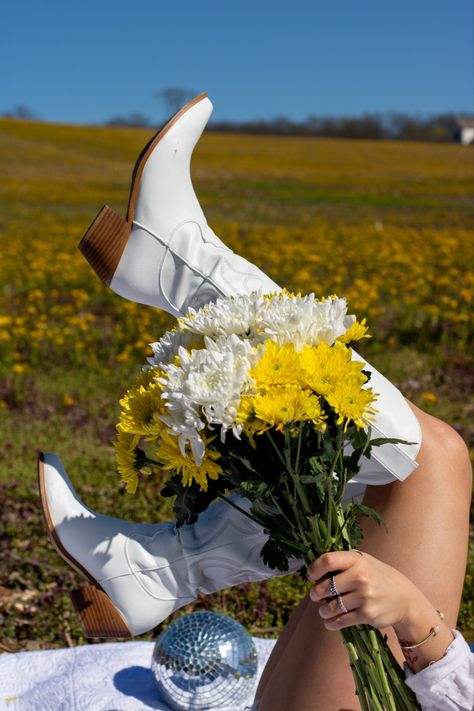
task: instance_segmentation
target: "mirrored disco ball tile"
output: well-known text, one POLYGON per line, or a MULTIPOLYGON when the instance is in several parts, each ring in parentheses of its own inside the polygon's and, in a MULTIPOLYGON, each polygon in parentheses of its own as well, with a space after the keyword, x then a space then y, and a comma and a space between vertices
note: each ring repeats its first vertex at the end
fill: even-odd
POLYGON ((177 711, 203 711, 227 707, 238 708, 251 700, 256 682, 257 658, 255 646, 252 639, 243 626, 231 618, 221 614, 203 611, 189 614, 178 619, 157 639, 152 656, 152 670, 161 695, 171 708, 177 711))

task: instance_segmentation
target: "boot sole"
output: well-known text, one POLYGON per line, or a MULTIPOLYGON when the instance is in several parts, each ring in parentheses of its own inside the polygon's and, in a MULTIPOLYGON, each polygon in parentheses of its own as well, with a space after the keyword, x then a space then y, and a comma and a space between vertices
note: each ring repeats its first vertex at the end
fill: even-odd
POLYGON ((89 585, 83 585, 70 593, 71 599, 75 609, 79 616, 86 637, 123 638, 129 638, 133 636, 122 615, 99 584, 88 572, 63 546, 56 532, 47 503, 44 466, 44 455, 41 451, 38 456, 38 476, 41 508, 46 529, 49 538, 53 546, 61 557, 80 575, 88 581, 89 585))
POLYGON ((172 127, 181 117, 195 105, 207 97, 207 93, 201 93, 180 109, 150 140, 142 150, 135 164, 133 171, 126 219, 125 220, 106 205, 103 206, 77 246, 99 277, 106 286, 110 285, 130 235, 134 217, 139 186, 143 170, 147 160, 151 153, 172 127))

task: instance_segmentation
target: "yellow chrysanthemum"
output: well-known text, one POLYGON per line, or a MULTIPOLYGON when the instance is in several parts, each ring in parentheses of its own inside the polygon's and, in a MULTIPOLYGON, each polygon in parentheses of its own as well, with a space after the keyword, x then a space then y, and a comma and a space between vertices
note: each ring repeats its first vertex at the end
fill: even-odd
POLYGON ((236 417, 236 423, 244 423, 248 421, 254 414, 254 396, 245 395, 241 398, 239 406, 236 417))
POLYGON ((115 453, 117 468, 121 477, 121 481, 125 484, 126 491, 131 494, 135 494, 138 483, 138 472, 136 468, 136 448, 140 440, 140 436, 120 431, 115 441, 115 453))
POLYGON ((254 402, 254 396, 242 396, 236 416, 236 422, 243 425, 243 430, 249 439, 250 443, 253 448, 256 448, 256 444, 254 438, 255 434, 262 433, 262 422, 255 419, 254 402))
POLYGON ((166 414, 166 410, 165 401, 161 398, 162 390, 162 385, 153 379, 147 386, 141 384, 130 389, 120 401, 121 411, 117 428, 118 431, 155 437, 159 435, 166 425, 159 419, 161 415, 166 414))
POLYGON ((257 388, 262 389, 284 386, 297 386, 301 384, 302 374, 299 359, 299 353, 296 352, 293 343, 280 345, 270 340, 265 343, 262 357, 253 369, 250 370, 250 375, 254 381, 257 388))
POLYGON ((341 343, 337 342, 332 346, 322 342, 315 346, 305 346, 300 353, 300 361, 304 374, 304 383, 316 392, 326 397, 341 381, 345 381, 347 377, 354 378, 360 385, 367 381, 367 377, 361 372, 364 366, 363 362, 351 360, 351 351, 341 343))
POLYGON ((142 370, 131 389, 137 389, 141 386, 145 387, 149 387, 150 385, 155 384, 158 377, 162 377, 165 373, 159 368, 155 367, 151 367, 145 370, 142 370))
POLYGON ((343 335, 338 337, 337 341, 344 343, 348 343, 360 340, 364 338, 371 338, 372 336, 366 332, 368 332, 368 327, 366 324, 366 320, 365 318, 360 322, 356 320, 353 323, 346 331, 343 335))
POLYGON ((366 388, 362 389, 356 379, 350 377, 337 383, 331 391, 326 397, 329 404, 335 411, 338 414, 337 425, 344 424, 344 431, 352 421, 357 427, 362 428, 366 427, 369 421, 373 419, 372 415, 377 411, 371 405, 377 397, 373 392, 371 388, 366 388))
POLYGON ((256 395, 253 399, 253 413, 256 420, 252 424, 252 429, 257 433, 261 433, 272 427, 281 431, 286 424, 302 421, 310 421, 322 432, 326 426, 325 422, 326 416, 321 408, 319 398, 308 390, 303 390, 296 388, 274 388, 262 394, 256 395))
MULTIPOLYGON (((206 446, 204 457, 200 465, 196 464, 190 450, 184 457, 181 452, 179 446, 178 438, 170 434, 168 431, 164 430, 160 438, 156 451, 156 457, 160 462, 163 469, 168 470, 173 470, 182 475, 182 486, 190 486, 194 481, 199 484, 200 488, 206 492, 208 488, 208 479, 216 480, 222 471, 222 467, 215 461, 220 458, 220 453, 206 446)), ((213 440, 207 440, 207 444, 213 440)))

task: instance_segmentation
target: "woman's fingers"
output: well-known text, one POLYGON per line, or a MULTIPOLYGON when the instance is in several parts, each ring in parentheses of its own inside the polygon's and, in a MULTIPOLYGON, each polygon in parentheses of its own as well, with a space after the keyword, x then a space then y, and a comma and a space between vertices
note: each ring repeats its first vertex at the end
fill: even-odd
POLYGON ((352 567, 342 572, 335 574, 317 582, 310 590, 309 596, 313 602, 320 602, 325 599, 333 596, 331 588, 331 578, 333 581, 337 592, 342 594, 352 592, 360 588, 363 589, 365 580, 364 572, 352 567))
POLYGON ((322 554, 308 567, 307 576, 310 580, 316 581, 333 571, 342 571, 363 560, 366 555, 362 556, 356 551, 335 551, 322 554))
POLYGON ((363 596, 357 593, 349 593, 349 594, 338 596, 326 603, 322 604, 319 608, 319 613, 323 620, 325 627, 329 630, 338 630, 352 625, 365 624, 371 624, 379 628, 378 617, 379 610, 378 606, 371 605, 367 605, 366 601, 363 596), (342 604, 344 608, 348 612, 343 612, 342 604))
POLYGON ((339 630, 348 627, 359 624, 363 624, 361 621, 359 612, 356 610, 345 614, 341 614, 331 619, 324 622, 324 625, 328 630, 333 631, 339 630))
POLYGON ((358 609, 360 607, 361 601, 360 596, 356 593, 350 593, 343 595, 339 595, 333 598, 329 601, 319 606, 319 615, 325 620, 331 620, 338 617, 342 614, 346 614, 358 609), (348 612, 344 612, 345 609, 348 612))

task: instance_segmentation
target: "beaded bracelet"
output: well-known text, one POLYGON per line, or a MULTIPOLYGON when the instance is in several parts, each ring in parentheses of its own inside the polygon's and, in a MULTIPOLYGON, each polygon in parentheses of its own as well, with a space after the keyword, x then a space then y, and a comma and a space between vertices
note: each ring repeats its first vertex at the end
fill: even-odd
MULTIPOLYGON (((417 643, 413 644, 402 644, 400 641, 399 643, 402 650, 409 650, 414 649, 419 647, 425 643, 439 634, 440 630, 440 625, 438 624, 431 628, 429 634, 421 641, 417 643)), ((436 610, 441 620, 444 620, 444 614, 438 610, 436 610)))

